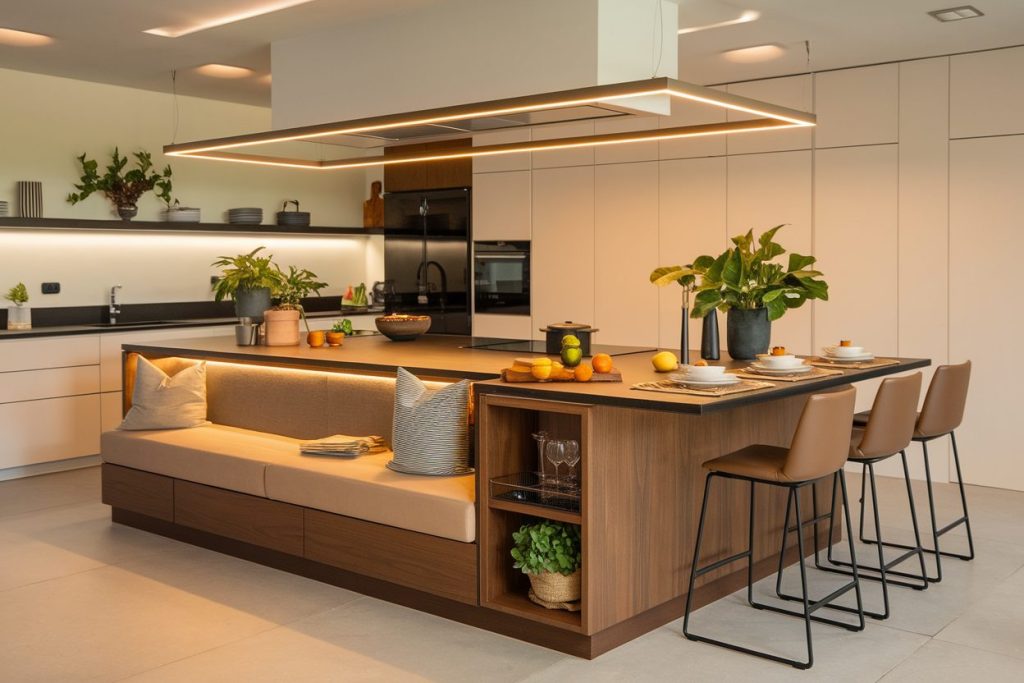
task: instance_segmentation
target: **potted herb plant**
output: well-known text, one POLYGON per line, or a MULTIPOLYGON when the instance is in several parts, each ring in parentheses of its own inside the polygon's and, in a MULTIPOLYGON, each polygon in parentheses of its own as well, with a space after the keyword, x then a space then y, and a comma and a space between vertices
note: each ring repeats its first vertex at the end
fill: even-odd
POLYGON ((328 346, 335 347, 341 346, 344 340, 345 336, 352 333, 352 324, 350 320, 346 318, 342 320, 334 322, 331 328, 326 334, 326 339, 328 346))
POLYGON ((25 306, 29 299, 29 296, 25 284, 19 282, 18 284, 10 288, 4 298, 14 304, 8 308, 7 328, 10 330, 20 330, 31 329, 31 309, 25 306))
POLYGON ((295 345, 299 343, 299 318, 304 321, 307 332, 307 343, 314 348, 322 347, 325 342, 325 332, 321 330, 310 330, 302 304, 302 299, 313 294, 319 295, 319 291, 328 285, 324 282, 318 281, 316 274, 306 269, 289 266, 287 273, 276 266, 277 274, 277 282, 275 293, 279 304, 265 314, 267 325, 266 339, 268 345, 295 345))
POLYGON ((220 302, 226 298, 232 299, 235 304, 235 312, 238 317, 247 317, 257 322, 263 322, 265 311, 272 307, 272 293, 279 285, 279 270, 275 268, 271 256, 258 255, 265 247, 261 246, 248 253, 235 256, 221 256, 210 265, 222 268, 221 274, 213 287, 216 301, 220 302))
POLYGON ((542 603, 553 608, 580 600, 581 594, 581 544, 580 529, 578 525, 547 520, 525 524, 512 534, 514 545, 510 552, 515 561, 513 567, 528 575, 531 583, 532 593, 542 603))
POLYGON ((822 273, 809 267, 816 263, 815 257, 791 253, 786 265, 773 261, 787 251, 773 239, 783 225, 777 225, 755 238, 752 230, 732 238, 733 246, 716 258, 708 255, 699 256, 689 267, 674 266, 658 268, 651 273, 650 281, 660 286, 676 282, 685 288, 693 285, 696 275, 702 281, 697 285, 691 317, 700 319, 715 309, 727 312, 727 335, 729 354, 735 359, 753 359, 759 354, 767 352, 770 344, 771 321, 781 318, 788 310, 798 308, 811 299, 828 300, 828 284, 821 279, 822 273))
POLYGON ((171 202, 172 176, 171 166, 167 166, 159 173, 153 170, 152 157, 148 151, 134 152, 135 168, 125 171, 129 160, 127 156, 122 157, 119 153, 119 149, 115 147, 111 160, 103 175, 99 174, 97 160, 88 159, 84 153, 77 158, 83 172, 79 183, 74 186, 79 192, 68 194, 67 201, 74 205, 96 192, 101 192, 114 203, 119 216, 125 221, 129 221, 137 215, 137 201, 145 192, 156 191, 157 196, 169 206, 171 202))

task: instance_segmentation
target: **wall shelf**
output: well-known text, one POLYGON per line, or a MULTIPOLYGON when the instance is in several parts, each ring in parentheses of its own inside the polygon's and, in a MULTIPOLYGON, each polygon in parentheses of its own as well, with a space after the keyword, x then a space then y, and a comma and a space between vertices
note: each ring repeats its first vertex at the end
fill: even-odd
POLYGON ((320 235, 357 236, 384 235, 384 229, 379 228, 310 226, 303 227, 280 226, 271 224, 257 225, 244 225, 221 223, 176 223, 161 221, 137 221, 74 219, 58 218, 31 218, 1 217, 0 228, 29 229, 139 232, 168 232, 236 234, 301 235, 320 235))

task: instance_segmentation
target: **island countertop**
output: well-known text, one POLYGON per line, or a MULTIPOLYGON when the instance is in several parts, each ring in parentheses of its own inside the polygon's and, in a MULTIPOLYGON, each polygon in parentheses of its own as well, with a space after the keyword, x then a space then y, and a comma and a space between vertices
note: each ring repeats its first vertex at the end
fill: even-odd
MULTIPOLYGON (((150 356, 177 356, 214 361, 248 363, 306 369, 394 374, 400 366, 419 376, 433 378, 474 380, 477 394, 493 394, 579 403, 608 405, 684 413, 701 414, 802 394, 927 366, 930 360, 901 358, 897 364, 865 369, 844 369, 843 374, 797 382, 770 382, 773 387, 720 397, 708 397, 635 390, 633 384, 664 379, 666 375, 653 371, 648 352, 614 356, 614 365, 623 375, 623 382, 577 383, 507 383, 500 380, 500 369, 511 366, 513 359, 522 354, 464 347, 474 341, 470 336, 427 335, 411 342, 393 342, 382 336, 347 338, 342 346, 334 348, 240 346, 231 337, 206 337, 124 345, 124 350, 150 356)), ((747 363, 727 359, 719 363, 731 368, 743 367, 747 363)))

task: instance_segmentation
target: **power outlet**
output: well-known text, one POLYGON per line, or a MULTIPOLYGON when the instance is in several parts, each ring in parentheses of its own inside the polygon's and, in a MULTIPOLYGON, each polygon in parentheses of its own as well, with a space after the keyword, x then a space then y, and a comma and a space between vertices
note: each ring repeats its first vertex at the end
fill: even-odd
POLYGON ((42 294, 59 294, 61 290, 61 286, 59 282, 44 282, 41 286, 42 294))

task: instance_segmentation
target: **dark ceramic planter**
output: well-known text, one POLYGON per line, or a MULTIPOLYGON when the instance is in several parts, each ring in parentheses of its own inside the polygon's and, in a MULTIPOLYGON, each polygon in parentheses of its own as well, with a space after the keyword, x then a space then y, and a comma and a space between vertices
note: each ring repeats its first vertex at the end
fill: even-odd
POLYGON ((123 221, 128 222, 138 214, 138 208, 134 205, 129 205, 127 206, 123 206, 117 207, 117 213, 123 221))
POLYGON ((264 319, 264 312, 272 307, 270 288, 259 288, 250 290, 238 290, 234 295, 236 316, 240 318, 246 317, 250 318, 255 322, 262 322, 264 319))
POLYGON ((729 354, 733 359, 748 360, 755 359, 758 354, 767 353, 770 344, 771 324, 765 308, 744 310, 740 309, 729 309, 727 316, 727 337, 729 354))

